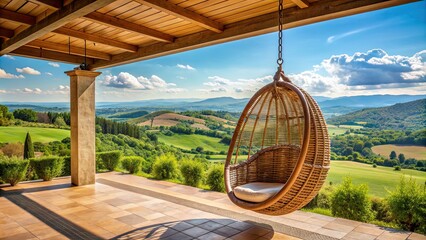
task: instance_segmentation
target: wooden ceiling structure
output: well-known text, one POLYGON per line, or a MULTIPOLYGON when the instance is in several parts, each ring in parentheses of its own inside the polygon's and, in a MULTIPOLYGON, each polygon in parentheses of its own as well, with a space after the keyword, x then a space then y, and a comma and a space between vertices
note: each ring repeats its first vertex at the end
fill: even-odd
MULTIPOLYGON (((0 0, 0 55, 6 54, 64 62, 78 65, 84 62, 85 58, 91 70, 109 67, 166 55, 272 32, 276 31, 278 23, 277 0, 0 0)), ((417 0, 285 0, 284 29, 394 6, 416 1, 417 0)))

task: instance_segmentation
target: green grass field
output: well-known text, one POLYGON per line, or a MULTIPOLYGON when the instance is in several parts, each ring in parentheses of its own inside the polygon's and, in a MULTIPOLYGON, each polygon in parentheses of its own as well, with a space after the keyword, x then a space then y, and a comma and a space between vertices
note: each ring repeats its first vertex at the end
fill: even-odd
MULTIPOLYGON (((328 185, 331 181, 333 185, 341 183, 344 177, 351 177, 354 183, 359 184, 367 184, 369 188, 369 195, 384 198, 388 194, 387 190, 393 190, 395 186, 399 183, 401 176, 404 175, 408 177, 411 176, 419 183, 423 185, 426 181, 426 172, 416 171, 418 170, 403 169, 400 171, 394 171, 394 168, 379 166, 373 169, 372 165, 348 161, 332 161, 330 170, 326 182, 328 185)), ((212 155, 211 160, 216 162, 225 160, 226 155, 212 155)))
POLYGON ((179 148, 183 149, 188 150, 194 149, 198 147, 203 147, 205 151, 212 151, 216 152, 223 151, 228 151, 228 146, 220 142, 221 138, 215 138, 207 136, 195 134, 189 135, 183 135, 175 134, 172 136, 158 135, 158 140, 168 145, 172 145, 179 148))
POLYGON ((17 142, 25 142, 26 133, 29 132, 31 136, 32 142, 45 142, 60 141, 65 138, 70 136, 70 131, 68 130, 49 128, 27 127, 0 127, 0 142, 10 142, 8 143, 17 142))
POLYGON ((390 167, 377 166, 377 168, 373 168, 372 165, 346 161, 332 161, 330 170, 327 179, 327 184, 331 181, 333 185, 342 182, 343 177, 351 177, 354 183, 359 184, 363 183, 368 185, 370 195, 380 197, 384 197, 388 194, 387 190, 393 190, 399 182, 402 175, 411 176, 419 183, 423 186, 426 182, 426 172, 416 171, 418 170, 403 169, 400 171, 394 171, 394 169, 390 167))
POLYGON ((372 149, 374 153, 379 154, 385 157, 389 157, 391 151, 394 151, 398 154, 403 153, 406 159, 407 158, 414 158, 418 160, 426 160, 426 147, 424 146, 418 146, 400 145, 386 144, 388 145, 384 145, 374 146, 372 149))

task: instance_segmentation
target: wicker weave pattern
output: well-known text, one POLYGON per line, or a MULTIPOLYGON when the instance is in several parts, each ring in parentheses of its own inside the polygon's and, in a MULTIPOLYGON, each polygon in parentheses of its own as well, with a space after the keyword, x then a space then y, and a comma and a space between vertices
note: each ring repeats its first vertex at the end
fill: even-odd
POLYGON ((265 214, 272 215, 278 215, 290 213, 304 206, 318 193, 326 178, 330 163, 330 143, 326 124, 318 105, 312 97, 303 90, 287 82, 281 81, 269 84, 257 92, 250 101, 243 112, 237 125, 231 144, 225 166, 226 184, 228 195, 233 202, 241 207, 265 214), (262 203, 255 203, 243 201, 235 197, 232 191, 237 186, 252 182, 272 182, 285 183, 284 187, 277 195, 262 203), (298 165, 301 172, 294 172, 298 165), (307 125, 311 132, 304 130, 307 125), (303 108, 304 102, 308 108, 303 108), (309 143, 304 147, 303 142, 309 143))

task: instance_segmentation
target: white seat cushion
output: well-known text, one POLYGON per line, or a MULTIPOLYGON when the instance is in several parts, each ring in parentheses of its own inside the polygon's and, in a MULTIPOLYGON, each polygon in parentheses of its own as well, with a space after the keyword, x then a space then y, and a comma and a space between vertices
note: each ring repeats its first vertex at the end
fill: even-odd
POLYGON ((277 193, 283 188, 284 184, 280 183, 258 182, 253 182, 247 184, 241 185, 234 188, 234 195, 241 200, 258 203, 266 200, 273 196, 277 193))

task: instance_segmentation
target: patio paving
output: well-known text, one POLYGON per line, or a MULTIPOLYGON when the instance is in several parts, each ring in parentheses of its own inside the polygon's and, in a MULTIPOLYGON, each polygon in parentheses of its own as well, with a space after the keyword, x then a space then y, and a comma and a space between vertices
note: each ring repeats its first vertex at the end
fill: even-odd
POLYGON ((151 180, 136 176, 114 173, 97 174, 97 183, 93 185, 75 187, 71 186, 69 178, 62 178, 47 182, 26 182, 14 187, 3 185, 0 189, 0 239, 174 239, 178 240, 191 239, 354 239, 426 239, 424 235, 383 228, 374 225, 298 211, 284 216, 266 216, 235 207, 223 193, 212 192, 168 182, 151 180))

